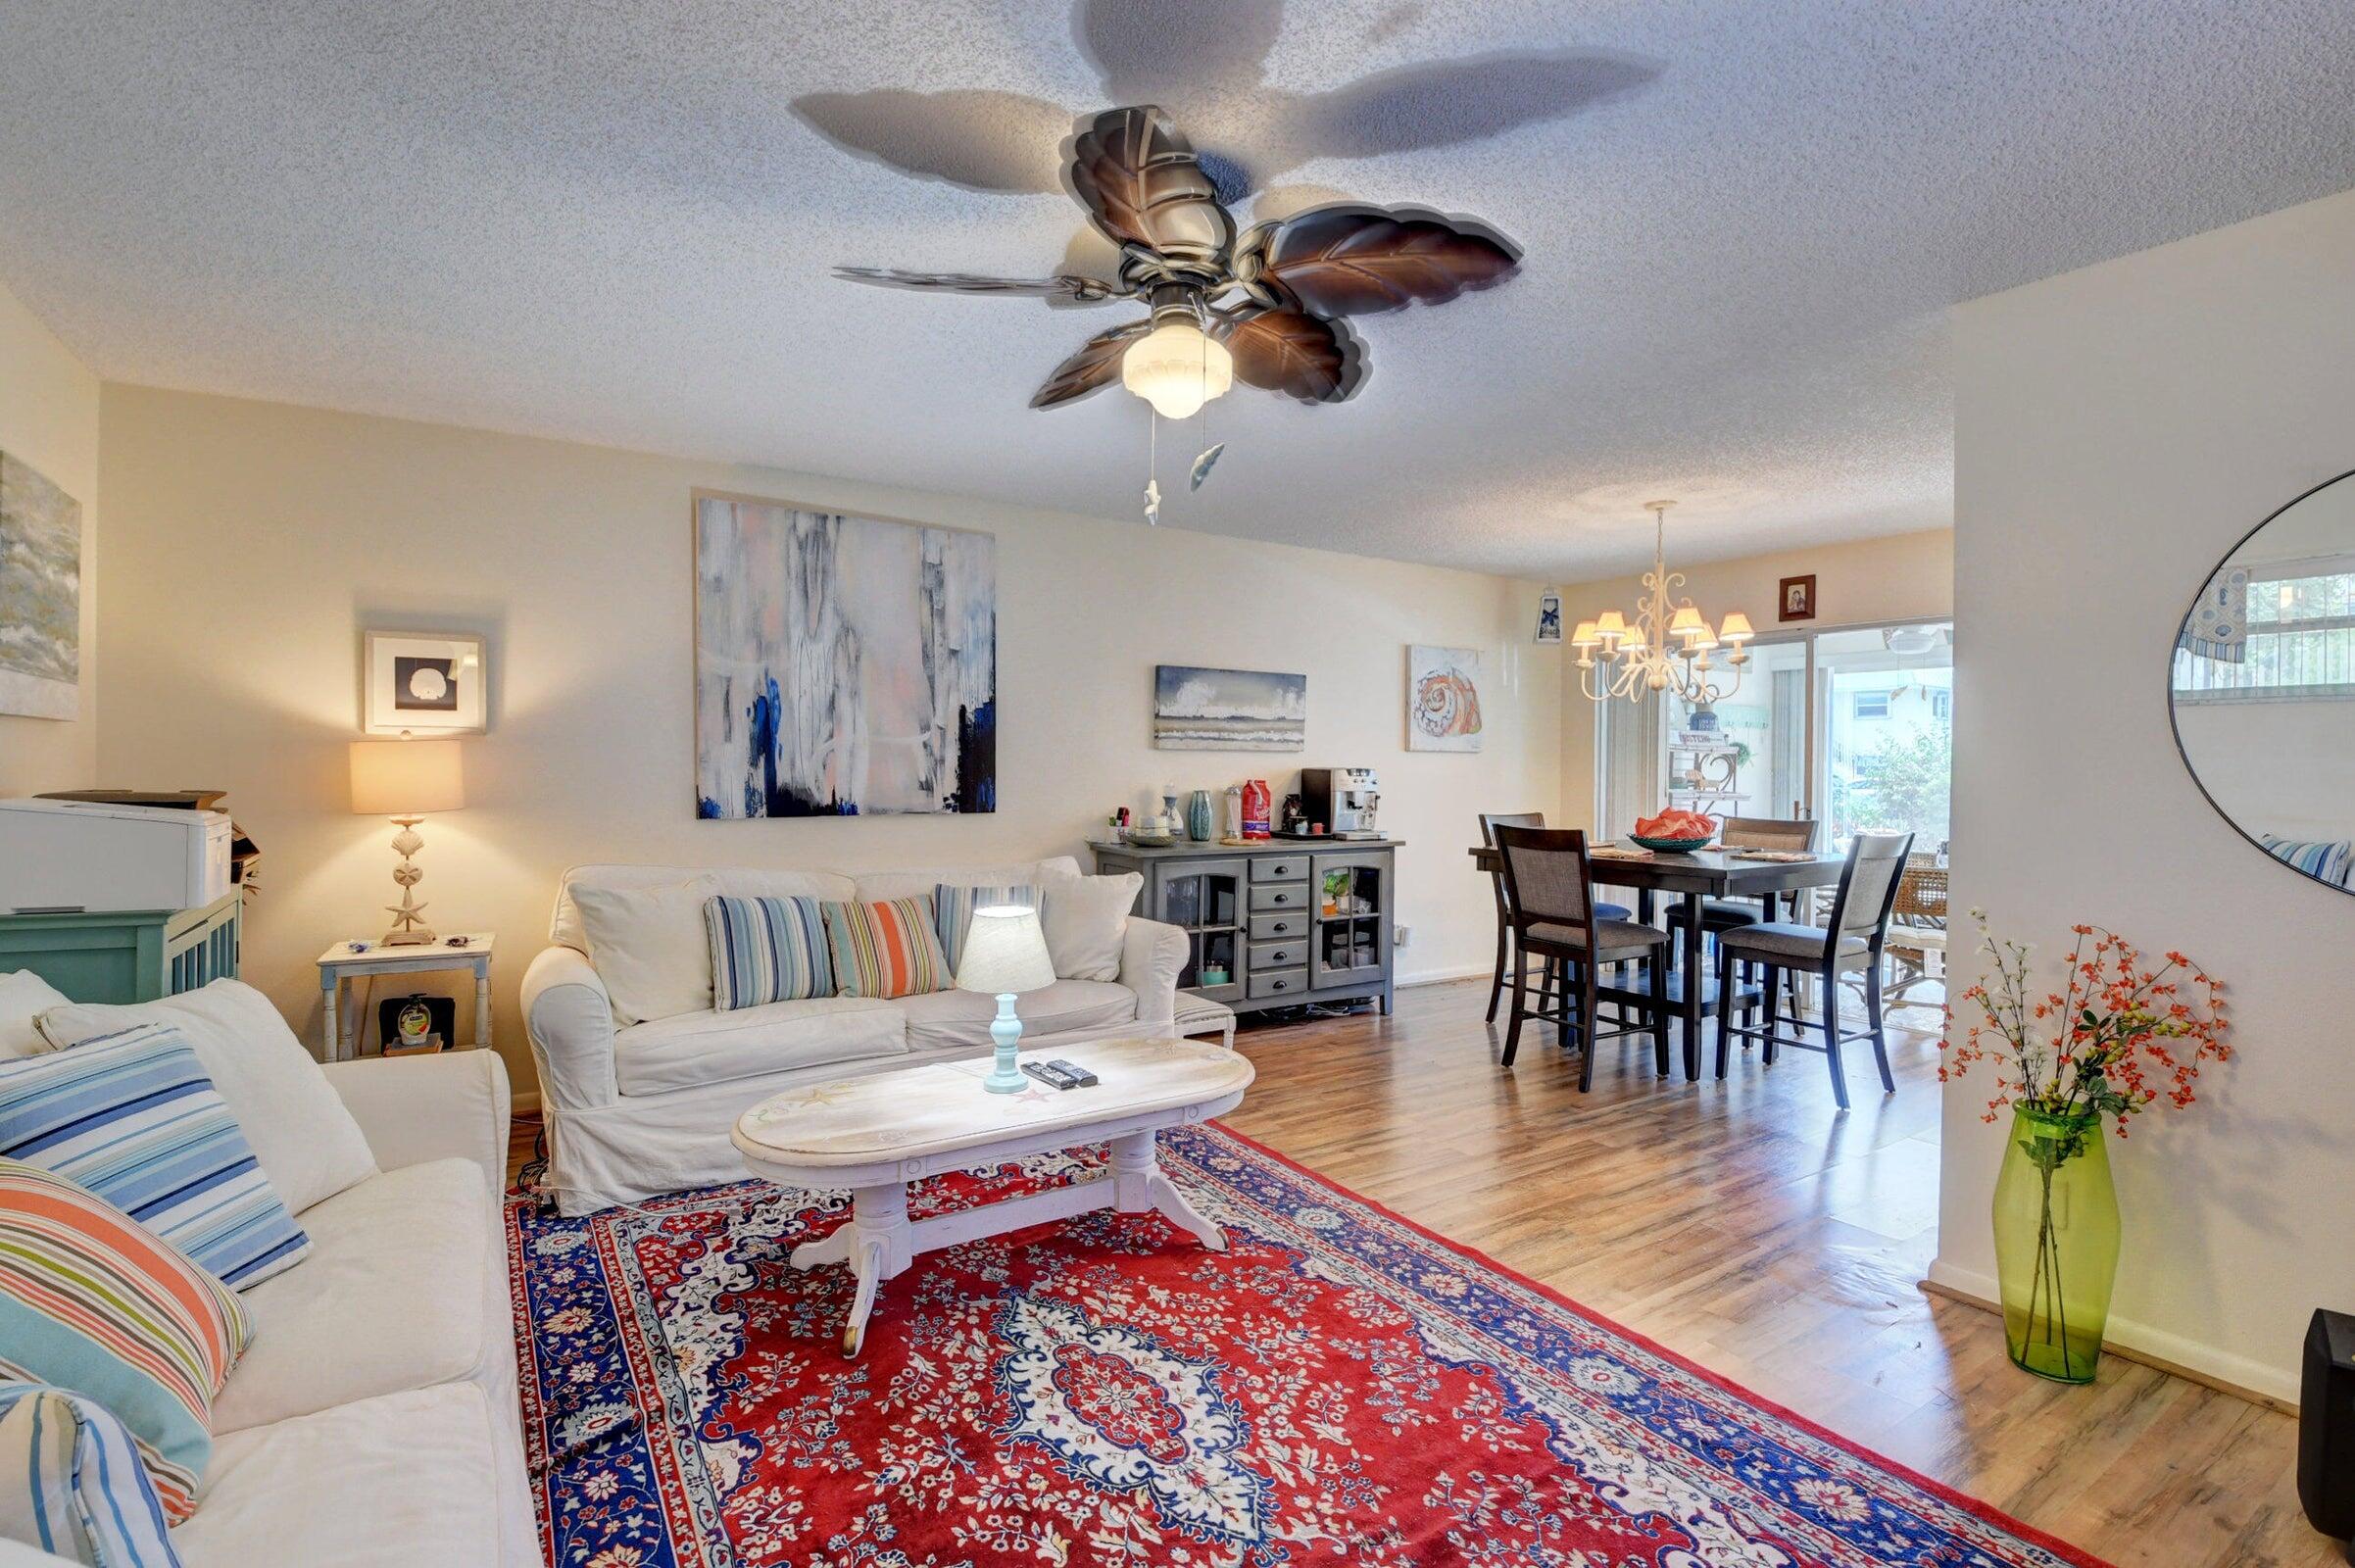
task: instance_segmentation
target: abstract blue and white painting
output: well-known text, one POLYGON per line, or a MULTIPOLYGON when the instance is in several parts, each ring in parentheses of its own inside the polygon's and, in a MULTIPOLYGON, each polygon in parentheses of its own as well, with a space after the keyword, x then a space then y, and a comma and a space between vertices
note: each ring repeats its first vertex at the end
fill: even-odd
POLYGON ((1229 751, 1299 751, 1304 748, 1305 675, 1192 666, 1159 665, 1155 670, 1153 736, 1155 749, 1229 751))
POLYGON ((80 506, 47 477, 16 458, 0 452, 0 713, 73 720, 78 712, 81 549, 80 506))
POLYGON ((697 812, 705 818, 993 811, 996 808, 994 539, 985 534, 878 519, 771 501, 700 493, 695 496, 697 812))

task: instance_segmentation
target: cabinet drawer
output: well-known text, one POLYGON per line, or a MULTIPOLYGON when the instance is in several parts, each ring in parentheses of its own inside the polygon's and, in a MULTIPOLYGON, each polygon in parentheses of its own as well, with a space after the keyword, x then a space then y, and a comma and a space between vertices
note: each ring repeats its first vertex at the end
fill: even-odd
POLYGON ((1254 913, 1249 919, 1249 936, 1253 943, 1282 938, 1303 938, 1306 934, 1309 922, 1306 911, 1298 912, 1254 913))
POLYGON ((1257 857, 1251 859, 1250 880, 1255 883, 1305 880, 1309 870, 1309 859, 1306 856, 1257 857))
POLYGON ((1254 884, 1250 889, 1249 905, 1251 911, 1304 909, 1309 903, 1308 886, 1305 882, 1276 884, 1254 884))
POLYGON ((1250 999, 1256 1000, 1304 992, 1308 989, 1305 968, 1288 968, 1261 973, 1255 970, 1249 975, 1248 986, 1250 999))
POLYGON ((1251 974, 1304 964, 1307 960, 1307 944, 1303 939, 1251 944, 1249 950, 1249 960, 1251 974))

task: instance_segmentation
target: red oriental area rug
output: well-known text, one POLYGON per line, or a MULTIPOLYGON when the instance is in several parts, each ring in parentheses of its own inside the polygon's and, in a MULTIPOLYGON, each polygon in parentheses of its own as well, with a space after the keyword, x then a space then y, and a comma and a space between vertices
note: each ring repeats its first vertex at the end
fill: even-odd
MULTIPOLYGON (((509 1209, 525 1422, 552 1568, 1293 1568, 1303 1565, 1632 1568, 2099 1567, 2086 1555, 1828 1434, 1235 1135, 1211 1126, 1162 1134, 1162 1164, 1231 1243, 1214 1253, 1153 1215, 1096 1214, 930 1253, 884 1289, 859 1360, 838 1348, 853 1285, 847 1268, 793 1269, 791 1248, 843 1221, 847 1198, 747 1183, 570 1221, 509 1209)), ((1096 1173, 1101 1160, 1084 1152, 938 1181, 914 1195, 919 1215, 1096 1173)))

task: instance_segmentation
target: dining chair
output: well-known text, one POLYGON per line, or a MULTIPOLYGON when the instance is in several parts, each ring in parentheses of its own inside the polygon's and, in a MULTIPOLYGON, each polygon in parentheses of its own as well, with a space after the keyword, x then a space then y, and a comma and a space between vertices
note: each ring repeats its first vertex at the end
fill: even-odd
POLYGON ((1569 994, 1575 969, 1578 994, 1576 1032, 1582 1048, 1579 1090, 1591 1091, 1596 1044, 1602 1039, 1647 1032, 1653 1037, 1655 1065, 1664 1078, 1670 1072, 1668 973, 1671 933, 1621 917, 1604 917, 1593 895, 1592 864, 1583 831, 1501 825, 1494 829, 1508 922, 1514 939, 1512 1006, 1501 1064, 1512 1066, 1525 1019, 1551 1019, 1564 1046, 1573 1034, 1569 994), (1529 1009, 1527 965, 1533 955, 1552 961, 1562 979, 1557 993, 1541 999, 1552 1011, 1529 1009), (1600 987, 1600 968, 1638 960, 1648 976, 1644 994, 1600 987), (1622 1019, 1633 1004, 1645 1022, 1602 1032, 1597 1014, 1598 1000, 1606 995, 1618 1005, 1622 1019))
MULTIPOLYGON (((1725 848, 1812 853, 1817 849, 1823 824, 1818 819, 1728 817, 1722 820, 1719 841, 1725 848)), ((1700 915, 1703 933, 1714 941, 1730 930, 1779 918, 1784 894, 1768 892, 1756 898, 1714 898, 1703 900, 1700 915)), ((1745 960, 1738 970, 1745 992, 1754 979, 1752 964, 1745 960)), ((1794 1013, 1796 1009, 1795 980, 1786 977, 1794 1013)))
POLYGON ((1859 833, 1852 839, 1826 927, 1793 922, 1762 921, 1725 932, 1718 941, 1719 995, 1730 995, 1735 963, 1745 960, 1767 970, 1762 1027, 1739 1025, 1730 1014, 1721 1015, 1716 1076, 1726 1077, 1733 1040, 1758 1040, 1764 1045, 1763 1062, 1771 1066, 1781 1044, 1821 1051, 1828 1058, 1837 1102, 1843 1112, 1851 1106, 1840 1056, 1841 1045, 1869 1038, 1886 1093, 1895 1092, 1888 1055, 1880 967, 1897 889, 1914 835, 1859 833), (1798 1038, 1781 1038, 1779 978, 1785 973, 1806 973, 1820 979, 1822 1047, 1802 1038, 1807 1022, 1794 1006, 1791 1022, 1798 1038), (1866 1029, 1844 1034, 1840 1024, 1840 974, 1862 971, 1866 1029))
MULTIPOLYGON (((1496 914, 1496 943, 1491 993, 1486 1013, 1486 1022, 1495 1022, 1510 959, 1511 923, 1508 917, 1501 868, 1491 872, 1496 914)), ((1544 828, 1545 819, 1542 811, 1479 814, 1483 847, 1496 849, 1495 830, 1500 826, 1544 828)), ((1624 906, 1603 902, 1597 906, 1597 914, 1604 919, 1631 919, 1632 911, 1624 906)), ((1549 970, 1545 978, 1545 989, 1549 992, 1552 978, 1549 970)))

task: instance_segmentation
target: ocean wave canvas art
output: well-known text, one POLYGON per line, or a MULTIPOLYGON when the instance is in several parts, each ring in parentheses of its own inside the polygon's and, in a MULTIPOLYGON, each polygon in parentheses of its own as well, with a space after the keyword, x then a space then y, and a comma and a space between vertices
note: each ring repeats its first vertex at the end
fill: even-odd
POLYGON ((54 719, 73 719, 78 714, 81 555, 80 505, 40 472, 13 456, 0 452, 0 713, 54 719))
POLYGON ((987 534, 880 519, 753 498, 698 493, 695 499, 697 813, 705 819, 995 810, 995 540, 987 534))
POLYGON ((1153 734, 1156 749, 1222 751, 1298 752, 1304 748, 1305 675, 1192 666, 1160 665, 1155 668, 1153 734))

